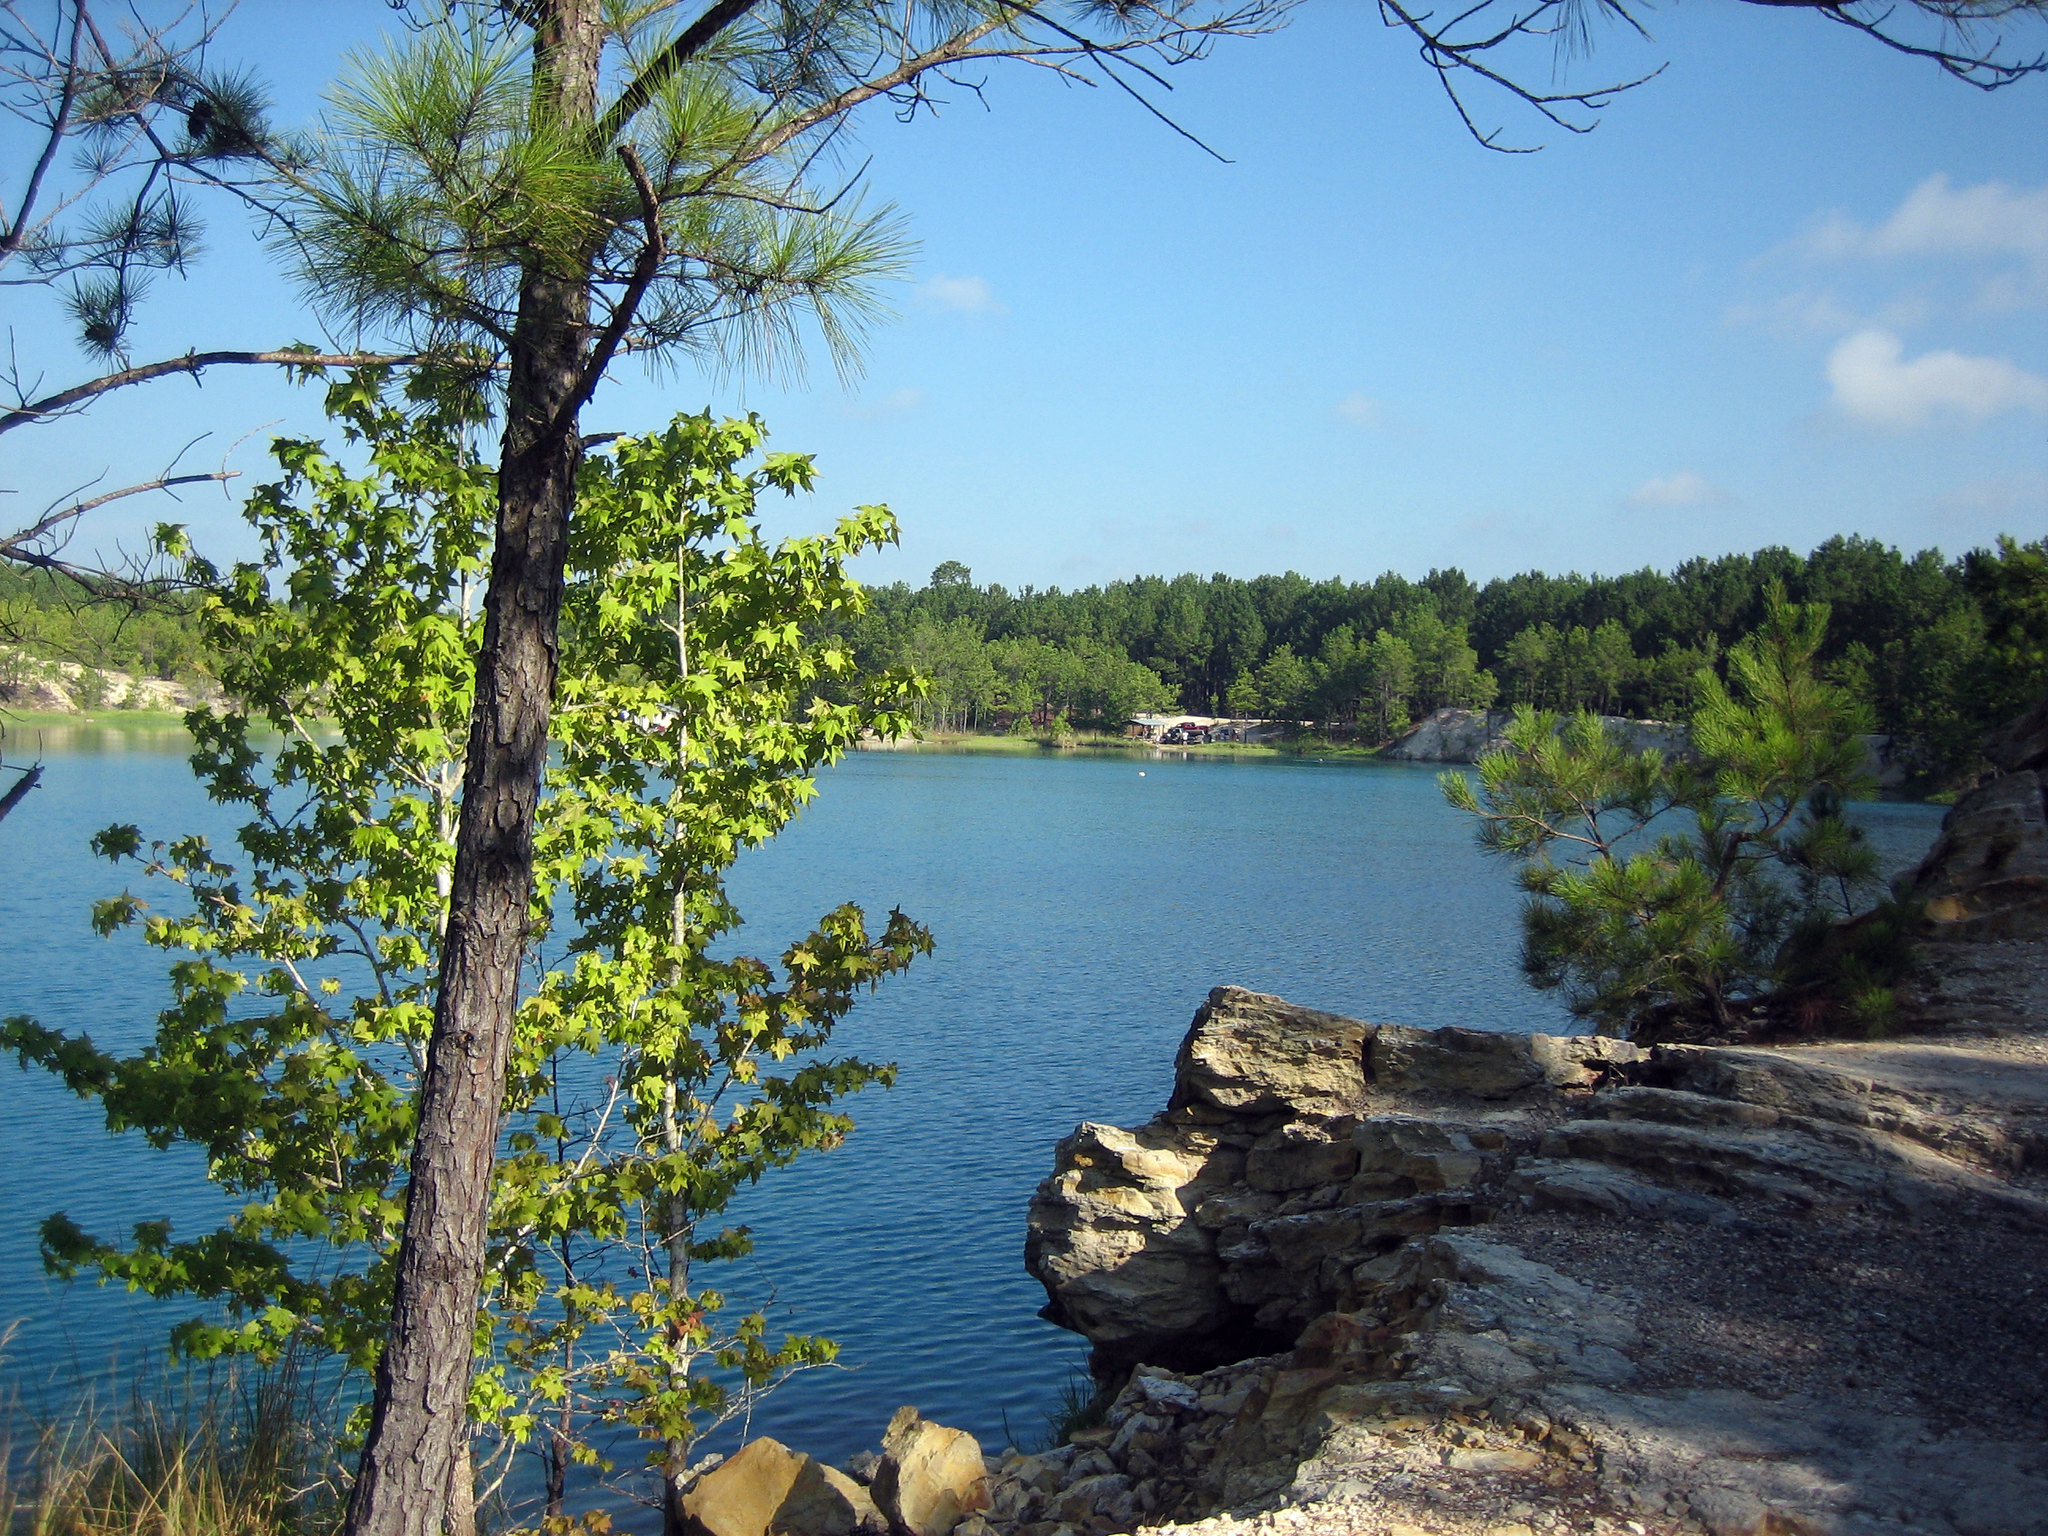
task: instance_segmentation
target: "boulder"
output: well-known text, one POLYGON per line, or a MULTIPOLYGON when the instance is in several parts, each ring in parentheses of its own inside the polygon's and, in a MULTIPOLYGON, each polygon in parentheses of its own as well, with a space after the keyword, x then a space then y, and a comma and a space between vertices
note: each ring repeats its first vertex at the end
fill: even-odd
POLYGON ((788 1448, 770 1437, 755 1439, 693 1485, 683 1500, 684 1521, 693 1536, 858 1536, 882 1536, 889 1526, 866 1490, 846 1474, 788 1448))
POLYGON ((893 1417, 883 1440, 882 1455, 872 1486, 874 1500, 901 1536, 949 1536, 964 1518, 990 1508, 986 1470, 979 1444, 966 1432, 925 1421, 914 1407, 904 1406, 893 1417))
POLYGON ((1168 1111, 1194 1112, 1188 1118, 1291 1116, 1354 1111, 1365 1099, 1364 1054, 1375 1027, 1359 1021, 1291 1004, 1279 998, 1228 986, 1215 989, 1198 1013, 1177 1055, 1175 1088, 1168 1111))
POLYGON ((1909 880, 1911 891, 1925 901, 1925 914, 1938 935, 1973 938, 2037 935, 2048 927, 2048 772, 2025 770, 2005 774, 1968 793, 1949 810, 1935 845, 1909 880))
POLYGON ((881 1512, 867 1488, 845 1472, 807 1457, 807 1465, 802 1469, 780 1509, 770 1531, 791 1536, 885 1536, 890 1523, 881 1512))

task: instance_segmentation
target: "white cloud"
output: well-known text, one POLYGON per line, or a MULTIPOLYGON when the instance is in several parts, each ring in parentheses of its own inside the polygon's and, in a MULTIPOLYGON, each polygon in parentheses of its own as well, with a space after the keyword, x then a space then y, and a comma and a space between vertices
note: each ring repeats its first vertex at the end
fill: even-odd
POLYGON ((1636 510, 1690 508, 1728 505, 1734 500, 1727 491, 1694 472, 1687 470, 1662 477, 1654 477, 1642 483, 1625 498, 1625 505, 1636 510))
POLYGON ((1843 306, 1832 292, 1803 291, 1782 296, 1767 302, 1745 300, 1728 305, 1722 317, 1727 324, 1761 329, 1777 335, 1840 334, 1861 324, 1859 318, 1843 306))
POLYGON ((1922 324, 1929 318, 1930 304, 1925 294, 1911 293, 1898 295, 1861 313, 1846 306, 1833 290, 1806 289, 1767 301, 1739 301, 1725 308, 1722 319, 1729 325, 1757 329, 1772 335, 1794 339, 1816 336, 1831 337, 1862 329, 1875 328, 1902 330, 1922 324))
POLYGON ((1359 392, 1352 392, 1336 403, 1332 410, 1338 418, 1355 426, 1372 431, 1393 430, 1397 423, 1382 401, 1359 392))
POLYGON ((954 277, 943 274, 935 274, 918 287, 917 294, 929 307, 945 311, 974 314, 999 314, 1005 312, 1004 306, 995 298, 988 282, 979 276, 954 277))
POLYGON ((898 389, 876 400, 849 402, 842 406, 842 414, 849 418, 859 420, 878 420, 900 415, 918 409, 924 400, 921 390, 906 387, 898 389))
POLYGON ((1952 189, 1945 174, 1935 174, 1916 186, 1883 224, 1869 229, 1840 214, 1831 215, 1810 233, 1807 244, 1815 254, 1834 257, 1977 256, 2022 256, 2035 261, 2048 261, 2048 187, 2020 192, 1999 181, 1952 189))
POLYGON ((1936 174, 1917 185, 1882 223, 1869 227, 1839 212, 1826 216, 1794 244, 1809 257, 1825 260, 1923 258, 2000 263, 2004 271, 1978 275, 1973 307, 1981 312, 2002 313, 2048 302, 2048 186, 2026 191, 1997 181, 1959 188, 1951 187, 1946 175, 1936 174))
POLYGON ((1831 352, 1826 368, 1836 404, 1850 417, 1877 426, 1903 430, 1920 426, 1940 413, 1979 421, 2014 408, 2048 412, 2048 380, 2000 358, 1973 357, 1950 351, 1929 352, 1908 362, 1898 336, 1871 328, 1845 338, 1831 352))

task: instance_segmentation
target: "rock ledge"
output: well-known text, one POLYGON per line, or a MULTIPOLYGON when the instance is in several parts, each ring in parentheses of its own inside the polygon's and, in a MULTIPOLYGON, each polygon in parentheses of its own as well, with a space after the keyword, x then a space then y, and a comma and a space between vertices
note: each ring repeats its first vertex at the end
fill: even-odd
POLYGON ((2014 1536, 2048 1533, 2048 1429, 2037 1299, 2048 1285, 2048 1060, 1945 1040, 1782 1049, 1639 1048, 1609 1040, 1373 1026, 1224 987, 1211 994, 1182 1045, 1169 1108, 1136 1130, 1086 1123, 1062 1142, 1030 1208, 1027 1265, 1048 1291, 1047 1316, 1088 1336, 1108 1402, 1104 1423, 1053 1452, 995 1463, 987 1523, 1017 1536, 1099 1536, 1136 1529, 1489 1532, 2014 1536))

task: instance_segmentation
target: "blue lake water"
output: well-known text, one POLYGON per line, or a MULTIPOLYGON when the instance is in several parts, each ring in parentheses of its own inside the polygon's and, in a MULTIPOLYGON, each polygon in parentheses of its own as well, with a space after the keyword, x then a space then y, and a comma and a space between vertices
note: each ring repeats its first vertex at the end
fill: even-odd
MULTIPOLYGON (((845 1368, 807 1374, 775 1393, 750 1426, 834 1460, 875 1442, 894 1407, 907 1402, 994 1445, 1035 1438, 1086 1345, 1035 1317, 1044 1294, 1021 1268, 1024 1207, 1056 1140, 1084 1118, 1135 1124, 1164 1105, 1175 1046, 1209 988, 1230 982, 1362 1018, 1424 1026, 1569 1030, 1562 1008, 1522 983, 1514 961, 1517 898, 1504 868, 1478 854, 1426 768, 1403 765, 1072 754, 1029 756, 897 752, 856 754, 822 776, 820 797, 778 841, 743 858, 733 877, 752 952, 774 954, 840 901, 903 909, 935 930, 938 953, 857 1006, 836 1040, 846 1050, 901 1065, 900 1085, 852 1101, 859 1128, 844 1148, 770 1176, 735 1213, 755 1228, 759 1252, 733 1290, 774 1295, 777 1324, 837 1339, 845 1368)), ((0 829, 0 1014, 23 1014, 121 1046, 141 1042, 166 999, 165 958, 129 934, 101 941, 88 924, 90 901, 121 889, 121 874, 89 856, 85 839, 111 821, 136 821, 152 836, 202 830, 226 843, 235 819, 207 803, 186 769, 181 740, 103 733, 45 752, 45 782, 0 829)), ((90 1285, 47 1281, 36 1257, 36 1222, 57 1208, 99 1232, 166 1215, 191 1232, 218 1214, 198 1156, 107 1136, 96 1113, 47 1079, 0 1065, 0 1322, 20 1325, 1 1372, 33 1399, 98 1368, 148 1358, 180 1311, 90 1285)), ((1893 872, 1917 860, 1939 827, 1940 807, 1884 803, 1856 807, 1893 872)))

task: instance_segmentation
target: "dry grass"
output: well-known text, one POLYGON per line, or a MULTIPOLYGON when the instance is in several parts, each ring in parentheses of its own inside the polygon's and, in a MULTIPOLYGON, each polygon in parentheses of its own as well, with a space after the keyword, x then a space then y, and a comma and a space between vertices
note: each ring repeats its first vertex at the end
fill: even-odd
POLYGON ((62 1416, 39 1420, 10 1404, 0 1408, 0 1536, 320 1536, 338 1526, 342 1498, 333 1471, 332 1419, 305 1374, 288 1364, 276 1368, 222 1370, 191 1380, 137 1383, 120 1409, 107 1409, 88 1391, 62 1416))

